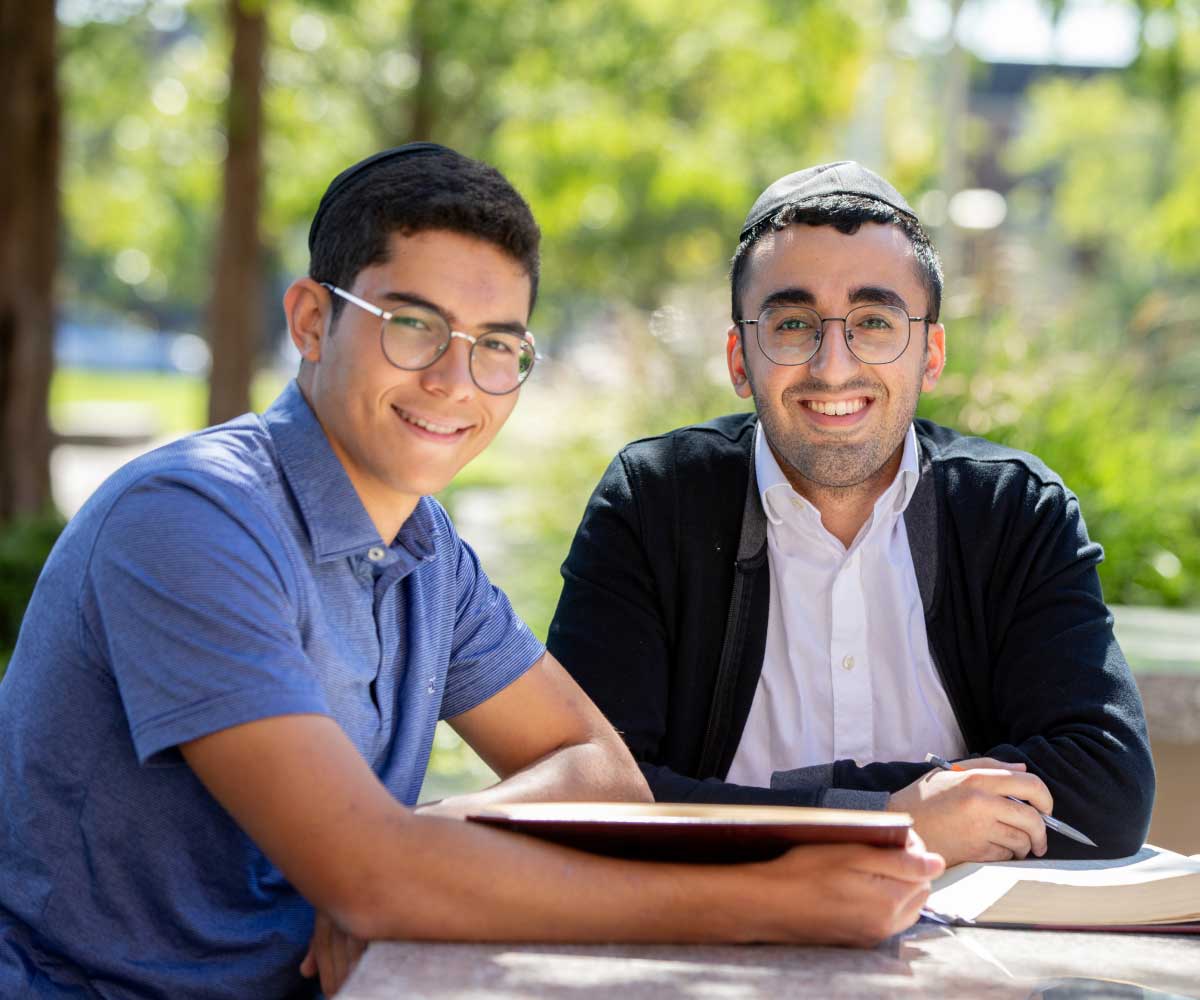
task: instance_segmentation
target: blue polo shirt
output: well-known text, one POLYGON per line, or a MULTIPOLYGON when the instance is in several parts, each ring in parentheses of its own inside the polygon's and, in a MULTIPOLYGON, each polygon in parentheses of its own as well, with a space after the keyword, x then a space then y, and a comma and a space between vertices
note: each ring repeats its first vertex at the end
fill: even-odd
POLYGON ((313 910, 198 782, 177 749, 179 744, 236 724, 282 714, 321 713, 335 719, 392 794, 404 804, 416 803, 437 721, 472 709, 520 676, 544 651, 432 498, 423 498, 390 545, 381 540, 299 388, 292 382, 270 409, 190 436, 131 462, 106 482, 67 526, 40 577, 0 694, 0 997, 280 997, 312 991, 297 971, 311 932, 313 910))

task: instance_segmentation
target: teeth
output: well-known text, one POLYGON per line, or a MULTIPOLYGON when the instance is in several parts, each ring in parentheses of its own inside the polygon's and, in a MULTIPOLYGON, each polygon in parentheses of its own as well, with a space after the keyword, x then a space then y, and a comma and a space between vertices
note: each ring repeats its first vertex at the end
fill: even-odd
POLYGON ((404 412, 398 411, 403 419, 410 423, 436 434, 450 435, 455 433, 461 428, 445 425, 437 424, 404 412))
POLYGON ((867 404, 868 400, 863 397, 851 400, 842 400, 825 402, 814 400, 806 400, 805 405, 816 412, 824 414, 841 416, 858 412, 867 404))

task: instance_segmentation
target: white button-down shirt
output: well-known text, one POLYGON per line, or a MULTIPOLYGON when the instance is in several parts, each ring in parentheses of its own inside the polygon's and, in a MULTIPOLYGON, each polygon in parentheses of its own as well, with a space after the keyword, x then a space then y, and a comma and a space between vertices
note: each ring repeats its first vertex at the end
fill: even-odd
POLYGON ((749 716, 726 780, 743 785, 768 786, 774 772, 850 758, 861 764, 877 761, 920 761, 930 751, 950 759, 965 755, 965 743, 929 652, 922 605, 903 517, 919 478, 916 432, 910 425, 897 475, 848 549, 822 525, 819 511, 791 488, 758 426, 754 455, 758 485, 766 517, 771 591, 764 663, 749 716))

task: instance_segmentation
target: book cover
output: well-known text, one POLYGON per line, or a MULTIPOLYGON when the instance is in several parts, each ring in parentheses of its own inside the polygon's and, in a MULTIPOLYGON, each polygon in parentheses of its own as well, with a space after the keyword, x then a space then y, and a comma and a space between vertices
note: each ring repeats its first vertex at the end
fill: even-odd
POLYGON ((799 844, 861 843, 887 847, 904 846, 912 820, 906 813, 780 806, 611 803, 523 803, 492 807, 467 817, 471 821, 525 834, 594 853, 638 859, 704 863, 723 863, 770 859, 799 844))

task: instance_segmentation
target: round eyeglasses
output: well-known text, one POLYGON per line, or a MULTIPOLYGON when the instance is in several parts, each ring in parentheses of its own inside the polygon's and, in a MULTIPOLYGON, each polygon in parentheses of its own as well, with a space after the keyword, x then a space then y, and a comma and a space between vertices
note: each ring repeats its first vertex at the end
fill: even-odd
POLYGON ((928 330, 929 318, 909 316, 906 310, 898 306, 879 304, 867 304, 852 309, 843 317, 821 317, 815 310, 802 306, 770 306, 764 309, 756 320, 742 319, 735 322, 755 326, 757 339, 761 350, 775 364, 786 366, 802 365, 808 362, 817 354, 824 337, 824 324, 831 321, 842 321, 845 342, 850 352, 862 363, 874 365, 888 364, 898 359, 906 350, 910 340, 912 322, 924 322, 928 330))
POLYGON ((381 319, 380 341, 385 360, 401 370, 415 371, 431 367, 446 351, 454 338, 463 339, 470 344, 468 369, 475 385, 487 394, 504 395, 517 389, 528 377, 538 359, 533 336, 531 332, 488 331, 475 336, 452 329, 446 319, 434 309, 414 304, 404 304, 391 311, 384 310, 330 283, 320 282, 330 292, 381 319))

